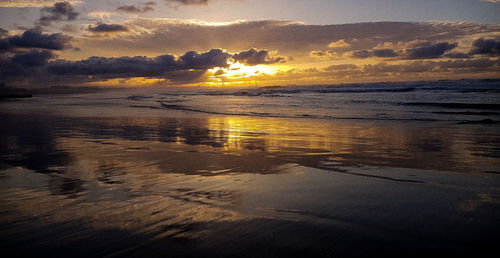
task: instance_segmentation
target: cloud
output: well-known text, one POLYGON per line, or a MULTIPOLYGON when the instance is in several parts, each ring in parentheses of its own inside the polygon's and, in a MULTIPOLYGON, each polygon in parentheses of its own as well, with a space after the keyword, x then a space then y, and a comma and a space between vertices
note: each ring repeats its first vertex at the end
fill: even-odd
POLYGON ((251 49, 237 53, 233 55, 233 59, 236 61, 249 65, 270 64, 286 62, 284 57, 271 57, 269 51, 265 50, 259 50, 252 48, 251 49))
MULTIPOLYGON (((306 25, 295 22, 279 21, 239 21, 215 26, 202 22, 171 19, 161 19, 135 18, 123 23, 132 33, 124 35, 106 42, 98 39, 86 41, 87 49, 96 49, 105 53, 113 53, 118 49, 139 55, 141 54, 156 55, 161 54, 160 49, 168 49, 176 54, 195 49, 223 48, 233 52, 243 49, 275 49, 285 56, 296 56, 313 51, 326 51, 329 43, 342 41, 351 43, 351 49, 343 49, 342 52, 357 51, 367 49, 373 49, 383 42, 402 43, 418 40, 433 42, 456 42, 466 37, 472 38, 476 35, 500 31, 500 26, 494 25, 481 25, 469 23, 420 23, 398 22, 381 22, 337 25, 306 25)), ((336 49, 329 49, 338 52, 336 49)))
POLYGON ((8 31, 2 28, 0 28, 0 37, 8 35, 8 31))
POLYGON ((106 33, 123 32, 128 31, 128 28, 122 25, 118 24, 108 24, 99 22, 94 26, 90 25, 88 26, 88 30, 95 33, 106 33))
POLYGON ((338 59, 341 55, 338 53, 334 51, 330 50, 324 51, 318 50, 314 50, 309 52, 309 56, 318 59, 338 59))
MULTIPOLYGON (((31 7, 45 7, 49 5, 52 5, 58 2, 60 2, 60 0, 1 0, 0 3, 0 7, 14 7, 18 8, 31 7)), ((69 3, 75 5, 73 4, 77 4, 82 3, 82 1, 76 0, 71 1, 71 0, 69 1, 69 3)))
POLYGON ((329 44, 328 45, 329 48, 337 49, 346 48, 350 48, 352 45, 349 43, 345 42, 345 40, 343 39, 341 40, 332 42, 329 44))
POLYGON ((357 58, 369 58, 373 57, 388 58, 396 57, 400 54, 391 49, 376 49, 374 50, 365 50, 355 51, 352 53, 352 57, 357 58))
POLYGON ((473 46, 470 52, 470 54, 475 54, 496 55, 500 55, 500 40, 480 38, 473 42, 473 46))
POLYGON ((480 0, 484 2, 495 3, 500 3, 500 0, 480 0))
POLYGON ((18 35, 0 39, 0 51, 5 51, 10 50, 14 48, 39 48, 53 50, 61 50, 69 47, 69 43, 72 38, 68 36, 61 33, 47 34, 42 34, 41 28, 37 27, 26 31, 20 36, 18 35))
POLYGON ((180 57, 180 66, 186 69, 200 69, 207 70, 216 67, 228 67, 228 59, 232 55, 221 49, 213 49, 209 51, 204 53, 199 53, 195 51, 190 51, 180 57))
POLYGON ((399 64, 391 65, 386 63, 370 64, 364 65, 363 68, 365 75, 373 75, 371 76, 383 75, 389 73, 393 75, 398 74, 425 73, 429 73, 439 71, 444 72, 470 73, 479 71, 484 72, 497 70, 500 64, 500 59, 494 60, 484 58, 482 59, 456 60, 438 61, 440 62, 430 61, 415 61, 403 64, 399 64))
POLYGON ((333 71, 342 70, 355 69, 359 68, 355 65, 353 64, 341 64, 339 65, 333 65, 329 66, 324 69, 326 71, 333 71))
POLYGON ((395 57, 399 55, 399 54, 394 51, 395 50, 389 49, 377 49, 372 51, 373 56, 378 57, 384 57, 386 58, 391 57, 395 57))
POLYGON ((460 52, 451 52, 446 54, 442 56, 446 58, 459 59, 465 59, 473 57, 469 54, 460 52))
POLYGON ((98 57, 94 56, 84 60, 77 61, 57 60, 49 64, 48 69, 49 73, 57 75, 87 75, 100 76, 104 78, 118 78, 137 77, 160 76, 167 71, 173 70, 178 66, 174 56, 170 55, 163 55, 155 58, 139 57, 126 57, 112 58, 98 57))
POLYGON ((42 66, 46 65, 49 59, 55 58, 55 56, 51 51, 43 50, 30 50, 29 52, 17 54, 12 58, 12 62, 19 65, 31 67, 38 66, 42 66))
POLYGON ((213 0, 166 0, 164 1, 168 4, 172 4, 189 5, 204 5, 209 4, 207 3, 213 0))
POLYGON ((430 43, 419 47, 410 49, 406 49, 405 52, 407 56, 407 58, 412 59, 427 59, 438 58, 448 51, 452 50, 457 47, 457 44, 451 44, 447 42, 439 42, 441 43, 430 44, 430 43))
POLYGON ((72 5, 68 2, 57 2, 51 7, 45 7, 41 9, 42 15, 38 22, 41 26, 49 26, 52 22, 65 21, 69 21, 76 20, 79 15, 79 13, 75 11, 72 5))
POLYGON ((150 58, 141 56, 131 57, 108 58, 102 57, 93 57, 83 60, 77 61, 57 60, 49 64, 47 68, 49 73, 55 75, 77 75, 92 76, 97 79, 121 78, 140 77, 168 77, 168 75, 176 76, 179 78, 188 74, 200 76, 200 70, 202 75, 206 70, 218 67, 227 67, 230 54, 220 49, 212 49, 211 51, 199 53, 194 51, 190 51, 178 58, 170 54, 158 56, 154 58, 150 58))
POLYGON ((62 31, 70 33, 76 33, 80 31, 80 28, 78 26, 69 24, 64 25, 61 29, 61 31, 62 31))
POLYGON ((148 12, 149 11, 154 11, 154 9, 152 6, 154 2, 148 2, 142 7, 140 7, 132 5, 126 5, 117 7, 116 11, 122 12, 135 14, 148 12))
POLYGON ((49 60, 56 57, 55 50, 62 50, 70 47, 69 43, 72 38, 61 33, 49 34, 43 34, 41 28, 37 27, 26 31, 21 34, 8 37, 4 37, 0 38, 0 81, 9 82, 13 78, 21 78, 21 80, 32 80, 42 73, 49 60))
MULTIPOLYGON (((215 74, 207 71, 219 67, 227 67, 228 62, 239 62, 248 65, 281 63, 285 61, 284 56, 293 56, 297 59, 291 65, 298 64, 311 65, 313 58, 318 59, 316 72, 310 70, 308 83, 333 83, 332 78, 346 80, 378 80, 382 78, 393 80, 404 80, 425 74, 426 78, 436 78, 441 75, 446 78, 451 74, 457 78, 465 74, 472 77, 496 77, 494 71, 499 68, 498 60, 484 61, 479 55, 495 55, 498 38, 493 39, 500 30, 500 25, 481 25, 470 23, 434 23, 381 22, 337 25, 308 25, 295 22, 277 21, 241 21, 215 25, 200 21, 165 19, 132 18, 122 23, 95 23, 83 29, 92 32, 75 39, 74 44, 82 48, 79 52, 69 51, 60 54, 73 60, 56 60, 47 56, 44 60, 42 52, 33 64, 47 64, 40 66, 28 66, 26 59, 30 50, 59 50, 68 48, 71 38, 62 34, 42 34, 40 27, 12 37, 5 31, 0 38, 0 56, 3 64, 1 78, 15 74, 24 74, 11 81, 34 79, 29 73, 36 70, 46 85, 55 82, 74 84, 97 82, 103 83, 107 80, 133 79, 137 77, 157 79, 163 83, 213 81, 215 74), (102 40, 102 34, 127 31, 102 40), (350 60, 355 55, 360 58, 371 58, 368 60, 350 60), (172 54, 163 55, 165 48, 172 54), (333 41, 335 48, 327 48, 333 41), (440 63, 431 58, 442 58, 440 63), (279 56, 270 50, 279 50, 279 56), (82 60, 72 61, 79 56, 82 60), (18 55, 16 63, 12 60, 18 55)), ((264 75, 260 73, 251 75, 276 85, 289 83, 287 71, 264 75), (280 82, 275 78, 286 78, 280 82)), ((229 72, 224 78, 227 82, 246 79, 231 77, 229 72)), ((299 76, 301 69, 297 68, 292 74, 299 76)), ((296 84, 304 84, 303 80, 296 84)))
POLYGON ((446 42, 433 43, 428 41, 411 41, 403 44, 394 44, 386 42, 377 46, 372 50, 362 50, 354 51, 349 55, 355 58, 360 58, 360 59, 377 57, 380 58, 392 58, 397 57, 405 59, 429 59, 445 57, 450 58, 470 58, 470 55, 460 52, 446 53, 456 48, 459 45, 446 42), (387 48, 378 48, 381 47, 392 47, 395 49, 387 48))

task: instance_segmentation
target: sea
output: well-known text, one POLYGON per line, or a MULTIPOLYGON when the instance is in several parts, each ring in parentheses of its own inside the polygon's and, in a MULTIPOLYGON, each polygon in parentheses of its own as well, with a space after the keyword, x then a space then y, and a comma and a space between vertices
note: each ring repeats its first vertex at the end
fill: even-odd
POLYGON ((500 79, 460 80, 265 87, 210 87, 100 88, 95 91, 82 93, 76 89, 71 93, 34 94, 32 98, 0 100, 0 246, 8 256, 49 256, 228 257, 299 257, 420 256, 424 255, 459 256, 480 256, 497 248, 497 236, 500 231, 500 79))

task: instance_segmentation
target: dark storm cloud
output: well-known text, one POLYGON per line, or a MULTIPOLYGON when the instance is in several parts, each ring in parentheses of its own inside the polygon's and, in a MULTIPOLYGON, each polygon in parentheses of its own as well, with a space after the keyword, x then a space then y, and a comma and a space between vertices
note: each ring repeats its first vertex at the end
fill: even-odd
POLYGON ((31 67, 38 66, 43 66, 47 64, 48 60, 54 58, 55 56, 51 51, 43 50, 31 50, 31 51, 24 53, 17 54, 12 58, 12 62, 19 65, 31 67))
POLYGON ((150 6, 152 5, 150 4, 148 4, 149 2, 145 4, 145 6, 141 7, 136 6, 132 5, 119 6, 116 10, 117 11, 129 13, 133 13, 135 14, 142 13, 150 11, 154 11, 154 8, 150 6))
POLYGON ((188 52, 184 55, 177 59, 174 55, 163 55, 153 58, 139 56, 135 57, 122 57, 116 58, 94 57, 85 60, 77 61, 58 60, 53 62, 48 65, 48 72, 55 75, 91 75, 100 78, 119 78, 142 77, 161 77, 168 76, 169 72, 172 76, 185 77, 189 74, 199 76, 207 70, 216 67, 228 67, 227 63, 231 55, 219 49, 213 49, 207 52, 201 53, 193 51, 188 52), (188 71, 186 72, 175 72, 177 71, 188 71))
POLYGON ((372 50, 373 56, 378 57, 394 57, 398 56, 398 53, 391 49, 376 49, 378 50, 372 50))
POLYGON ((69 46, 69 42, 71 41, 71 37, 60 33, 48 34, 43 34, 40 28, 34 28, 26 31, 20 36, 18 35, 10 37, 0 39, 0 51, 4 51, 9 50, 16 48, 40 48, 54 50, 60 50, 64 49, 69 46))
POLYGON ((415 48, 407 49, 405 51, 407 58, 412 59, 429 59, 442 57, 445 53, 457 47, 457 44, 451 44, 447 42, 441 42, 439 43, 431 44, 429 43, 415 48))
POLYGON ((59 2, 50 7, 45 7, 41 9, 42 15, 38 22, 40 25, 47 26, 53 22, 64 21, 71 21, 76 19, 80 15, 74 9, 69 2, 59 2))
POLYGON ((227 63, 230 56, 232 55, 220 49, 213 49, 209 51, 204 53, 199 53, 195 51, 189 51, 184 55, 180 57, 180 64, 183 68, 188 69, 201 69, 206 70, 215 67, 228 67, 227 63))
POLYGON ((58 60, 49 64, 48 69, 49 73, 57 75, 88 75, 101 76, 105 78, 123 78, 139 76, 161 76, 164 72, 176 69, 177 63, 174 56, 170 55, 163 55, 155 58, 139 57, 126 57, 112 58, 98 57, 94 56, 87 59, 78 61, 58 60))
POLYGON ((500 55, 500 40, 480 38, 473 42, 473 46, 470 53, 473 54, 477 54, 496 55, 500 55))
POLYGON ((128 31, 128 28, 122 25, 118 24, 111 24, 101 23, 97 23, 95 26, 89 25, 88 30, 95 33, 104 33, 123 32, 128 31))
POLYGON ((25 31, 22 35, 0 38, 0 81, 5 82, 9 82, 14 77, 29 80, 42 73, 49 60, 56 57, 54 50, 61 50, 69 47, 70 37, 60 33, 50 34, 43 34, 39 27, 25 31))
POLYGON ((0 83, 10 83, 13 78, 24 80, 32 80, 34 77, 43 72, 45 66, 49 60, 55 57, 52 51, 44 50, 33 49, 31 50, 13 53, 6 53, 0 54, 0 83))
POLYGON ((270 64, 286 62, 284 57, 271 57, 269 51, 267 50, 257 50, 253 48, 251 48, 251 49, 237 53, 233 55, 233 59, 236 61, 249 65, 270 64))

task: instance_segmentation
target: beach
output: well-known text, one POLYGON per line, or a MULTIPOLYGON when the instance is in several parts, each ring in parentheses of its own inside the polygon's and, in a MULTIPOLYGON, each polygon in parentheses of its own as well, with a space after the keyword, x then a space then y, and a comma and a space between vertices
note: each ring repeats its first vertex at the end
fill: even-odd
POLYGON ((102 256, 263 257, 292 256, 296 257, 412 256, 430 255, 459 256, 481 255, 495 248, 500 223, 500 138, 498 120, 498 84, 491 82, 459 82, 407 84, 331 87, 248 89, 227 91, 202 89, 149 91, 121 90, 97 93, 34 96, 30 99, 1 101, 0 194, 0 245, 5 253, 19 256, 102 256), (409 97, 419 95, 417 103, 409 97))

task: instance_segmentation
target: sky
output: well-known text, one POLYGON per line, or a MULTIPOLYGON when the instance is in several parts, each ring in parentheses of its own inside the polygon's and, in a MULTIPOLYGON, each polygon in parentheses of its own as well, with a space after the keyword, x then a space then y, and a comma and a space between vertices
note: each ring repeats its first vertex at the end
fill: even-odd
POLYGON ((159 86, 180 85, 227 86, 311 84, 327 84, 361 82, 475 78, 500 78, 500 4, 499 0, 287 0, 100 0, 63 1, 51 0, 0 0, 0 84, 17 87, 41 87, 58 85, 113 86, 159 86))

